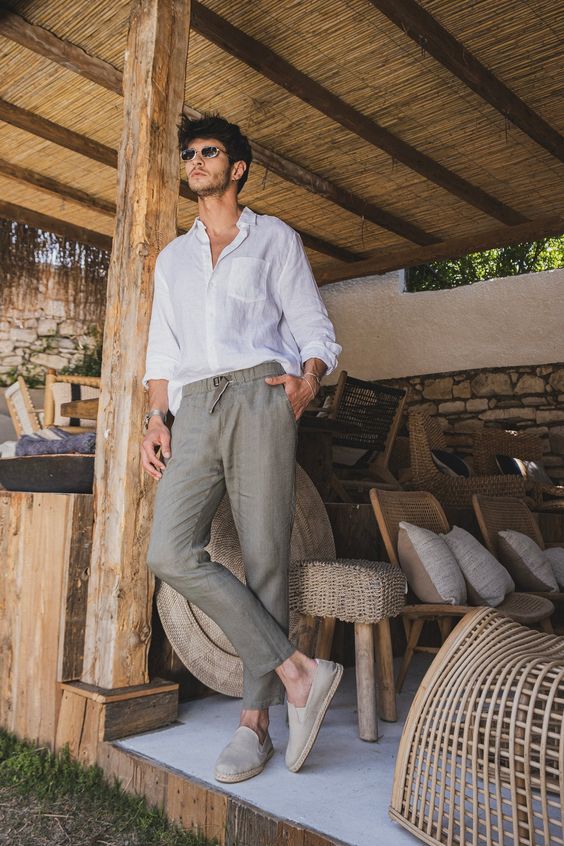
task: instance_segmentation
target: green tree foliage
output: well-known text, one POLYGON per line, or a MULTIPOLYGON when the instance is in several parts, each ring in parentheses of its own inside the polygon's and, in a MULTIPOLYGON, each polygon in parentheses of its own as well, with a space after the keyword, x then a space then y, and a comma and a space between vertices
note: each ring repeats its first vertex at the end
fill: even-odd
POLYGON ((437 290, 456 287, 487 279, 504 277, 552 269, 564 266, 564 236, 547 238, 536 241, 479 252, 471 253, 461 258, 434 262, 407 269, 407 287, 409 291, 437 290))

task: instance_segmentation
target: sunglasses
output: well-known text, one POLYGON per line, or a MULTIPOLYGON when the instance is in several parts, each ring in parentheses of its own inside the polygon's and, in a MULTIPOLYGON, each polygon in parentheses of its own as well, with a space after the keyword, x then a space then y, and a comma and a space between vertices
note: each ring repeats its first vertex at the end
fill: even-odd
POLYGON ((194 148, 186 148, 181 151, 181 159, 184 161, 190 161, 194 160, 198 152, 200 152, 203 158, 208 159, 214 158, 218 156, 220 152, 227 154, 227 151, 213 145, 203 147, 200 151, 199 151, 194 148))

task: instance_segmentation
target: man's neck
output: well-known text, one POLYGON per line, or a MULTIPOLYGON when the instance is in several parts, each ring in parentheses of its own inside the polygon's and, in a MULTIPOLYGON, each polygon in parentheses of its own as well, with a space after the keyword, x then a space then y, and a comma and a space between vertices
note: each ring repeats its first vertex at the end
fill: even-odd
POLYGON ((239 218, 244 208, 238 204, 236 195, 230 193, 219 196, 199 197, 198 204, 199 218, 205 226, 209 235, 219 235, 223 232, 227 231, 237 224, 239 218))

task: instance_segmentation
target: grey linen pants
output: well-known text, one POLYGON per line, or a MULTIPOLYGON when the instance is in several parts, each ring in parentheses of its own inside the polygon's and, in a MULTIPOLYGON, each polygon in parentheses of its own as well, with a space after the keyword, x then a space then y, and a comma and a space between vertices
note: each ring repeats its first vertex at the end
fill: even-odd
POLYGON ((283 385, 269 386, 263 379, 286 372, 278 362, 273 361, 185 385, 172 429, 171 457, 157 488, 152 532, 147 561, 152 571, 215 621, 221 628, 243 661, 244 675, 243 708, 261 709, 284 701, 284 689, 274 670, 296 650, 288 640, 288 573, 291 534, 295 504, 295 464, 297 425, 283 385), (211 522, 226 489, 228 493, 241 547, 247 584, 243 585, 226 567, 211 560, 204 547, 209 543, 211 522))

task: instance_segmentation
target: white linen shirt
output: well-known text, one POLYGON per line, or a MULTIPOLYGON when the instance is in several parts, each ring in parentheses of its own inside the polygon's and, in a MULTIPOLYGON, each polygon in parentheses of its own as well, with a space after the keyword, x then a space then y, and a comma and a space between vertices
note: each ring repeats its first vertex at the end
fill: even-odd
POLYGON ((189 231, 168 244, 158 255, 155 268, 154 296, 143 383, 146 388, 149 380, 167 379, 170 411, 175 414, 180 404, 182 385, 276 359, 290 375, 301 375, 303 362, 313 357, 323 360, 329 373, 335 370, 341 347, 336 343, 334 329, 321 298, 300 238, 294 230, 276 217, 256 214, 245 206, 237 222, 238 234, 223 250, 213 269, 209 238, 204 224, 198 217, 189 231))

